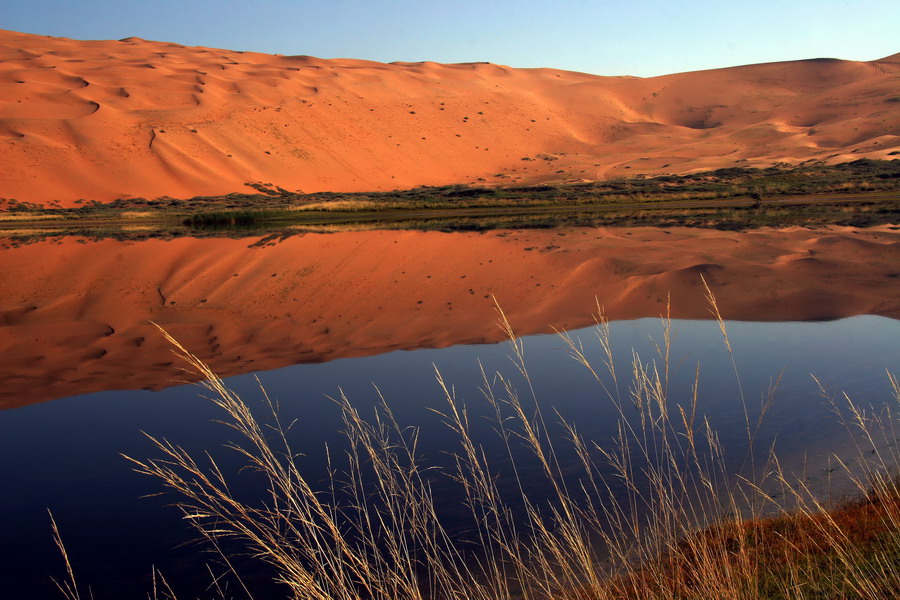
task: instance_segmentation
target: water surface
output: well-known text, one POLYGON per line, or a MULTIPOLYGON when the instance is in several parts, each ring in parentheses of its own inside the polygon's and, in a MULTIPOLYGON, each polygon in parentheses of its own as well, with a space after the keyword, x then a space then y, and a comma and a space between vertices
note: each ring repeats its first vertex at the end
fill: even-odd
MULTIPOLYGON (((159 391, 103 392, 6 411, 0 420, 0 455, 4 456, 1 487, 4 491, 3 529, 7 538, 3 589, 29 590, 29 598, 56 597, 46 582, 46 573, 62 575, 62 565, 52 548, 46 509, 54 510, 82 582, 92 582, 97 597, 138 596, 153 564, 189 590, 204 583, 188 576, 187 566, 197 567, 198 548, 175 548, 191 536, 166 497, 140 498, 160 490, 160 483, 134 474, 120 453, 141 457, 157 455, 140 431, 168 439, 198 453, 209 449, 233 472, 240 463, 220 446, 234 437, 230 430, 212 421, 222 415, 189 384, 159 391)), ((900 366, 900 321, 866 315, 828 323, 760 323, 732 322, 728 324, 745 392, 755 408, 772 377, 785 369, 775 406, 767 418, 759 443, 767 445, 774 440, 788 467, 800 471, 805 461, 808 480, 824 485, 831 452, 853 458, 848 440, 809 375, 816 372, 826 385, 845 391, 866 404, 882 405, 891 401, 885 371, 900 366)), ((490 413, 480 394, 479 360, 488 372, 501 371, 516 379, 506 343, 403 352, 284 368, 258 374, 264 386, 280 403, 285 419, 299 419, 291 435, 306 457, 300 460, 313 482, 323 479, 324 444, 340 447, 341 422, 336 407, 325 397, 343 390, 367 415, 378 400, 373 383, 389 401, 402 424, 423 428, 421 453, 432 463, 446 463, 445 452, 456 450, 454 437, 428 409, 444 407, 431 365, 436 365, 475 415, 490 413)), ((675 321, 677 336, 673 349, 673 401, 686 402, 696 363, 701 369, 701 406, 737 459, 745 446, 743 416, 734 375, 716 323, 708 321, 675 321)), ((575 422, 585 436, 602 444, 615 434, 616 411, 585 369, 567 356, 561 340, 550 334, 525 338, 526 359, 541 403, 575 422)), ((649 360, 656 353, 649 336, 661 339, 661 325, 655 318, 612 323, 613 343, 624 373, 632 346, 649 360)), ((226 380, 264 415, 254 378, 245 374, 226 380)), ((602 358, 590 329, 571 332, 584 341, 593 361, 602 358)), ((486 448, 500 448, 486 423, 475 423, 486 448)))
POLYGON ((168 345, 151 322, 162 325, 222 376, 405 349, 500 341, 495 304, 501 305, 518 335, 588 326, 600 304, 612 320, 659 316, 670 303, 672 317, 710 318, 703 281, 715 292, 724 318, 759 321, 832 319, 862 314, 900 317, 900 233, 888 227, 865 229, 854 228, 759 230, 744 233, 677 228, 565 229, 463 233, 373 231, 266 238, 157 239, 141 242, 68 238, 24 244, 0 241, 0 406, 12 406, 109 389, 161 389, 178 377, 168 345))
MULTIPOLYGON (((256 376, 279 403, 286 421, 298 419, 291 433, 311 481, 324 479, 324 447, 341 448, 339 411, 329 398, 341 390, 369 416, 382 393, 402 424, 422 428, 422 459, 444 466, 457 441, 431 409, 444 406, 433 372, 436 366, 471 410, 479 442, 503 464, 502 452, 486 414, 479 362, 488 374, 500 371, 522 386, 497 323, 496 299, 524 339, 526 362, 545 415, 558 412, 599 445, 611 443, 617 413, 589 372, 570 358, 552 328, 568 329, 597 365, 603 360, 590 323, 599 303, 613 319, 611 334, 618 372, 627 373, 633 347, 645 361, 658 360, 652 339, 661 340, 660 314, 670 301, 676 335, 672 350, 672 402, 687 402, 697 364, 700 369, 700 408, 718 430, 736 469, 747 452, 739 380, 753 421, 769 381, 784 371, 776 398, 759 434, 760 448, 774 442, 786 466, 822 493, 845 491, 828 474, 830 454, 853 458, 851 443, 809 374, 877 409, 892 403, 886 372, 900 366, 900 300, 897 234, 887 229, 735 233, 639 230, 562 230, 476 234, 381 232, 298 237, 285 240, 174 240, 143 243, 79 240, 6 247, 0 254, 0 351, 0 398, 8 409, 0 413, 0 484, 4 538, 0 586, 14 597, 59 598, 47 575, 63 575, 63 565, 51 542, 47 509, 54 511, 81 582, 92 586, 96 598, 144 597, 153 564, 167 574, 183 597, 203 596, 206 579, 201 548, 183 544, 194 537, 166 496, 143 497, 161 491, 160 483, 134 473, 121 455, 157 456, 142 431, 217 457, 245 495, 259 493, 256 480, 238 472, 241 463, 221 445, 234 438, 210 402, 200 397, 165 342, 149 320, 162 324, 209 363, 261 413, 256 376), (727 322, 739 374, 735 374, 716 321, 710 320, 701 274, 718 298, 727 322)), ((451 502, 445 507, 450 524, 459 508, 451 502)))

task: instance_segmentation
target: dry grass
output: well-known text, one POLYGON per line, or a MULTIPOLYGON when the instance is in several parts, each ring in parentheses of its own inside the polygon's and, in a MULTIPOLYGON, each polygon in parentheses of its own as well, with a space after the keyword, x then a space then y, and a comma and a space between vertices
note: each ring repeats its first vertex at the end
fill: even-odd
POLYGON ((316 202, 295 206, 290 209, 300 211, 354 212, 359 211, 376 211, 385 209, 385 203, 365 200, 334 200, 336 201, 316 202))
POLYGON ((126 219, 140 219, 155 218, 159 216, 152 211, 124 211, 119 214, 119 218, 126 219))
POLYGON ((13 213, 0 213, 0 222, 31 221, 38 221, 58 218, 58 216, 54 214, 13 213))
MULTIPOLYGON (((900 594, 900 498, 892 478, 897 462, 893 414, 869 415, 845 397, 833 400, 838 415, 858 434, 860 463, 842 466, 857 485, 864 499, 830 511, 801 483, 790 480, 772 453, 756 457, 754 439, 777 382, 753 423, 743 397, 748 452, 742 474, 727 472, 724 450, 714 430, 698 409, 699 367, 686 403, 674 403, 669 388, 671 322, 666 314, 656 356, 647 363, 635 354, 629 373, 616 372, 607 321, 599 310, 596 332, 603 359, 595 365, 578 342, 561 333, 573 358, 592 373, 600 390, 618 411, 618 433, 614 444, 601 447, 581 437, 574 423, 564 423, 565 439, 552 439, 528 372, 524 348, 500 310, 500 323, 510 337, 518 387, 506 375, 482 373, 484 398, 495 416, 494 426, 505 443, 505 457, 491 456, 474 437, 467 409, 437 372, 445 403, 439 413, 459 442, 452 469, 440 473, 419 461, 417 430, 402 426, 384 401, 373 419, 365 420, 345 396, 338 397, 349 447, 345 455, 329 457, 330 484, 318 489, 305 479, 276 406, 269 401, 268 427, 202 362, 169 337, 182 356, 205 377, 207 389, 240 440, 231 446, 268 482, 267 501, 251 505, 233 495, 226 475, 210 456, 200 461, 167 441, 153 439, 161 458, 132 460, 139 472, 155 477, 179 495, 182 514, 216 550, 227 540, 239 540, 249 553, 274 570, 287 598, 299 600, 535 600, 817 598, 889 598, 900 594), (447 529, 431 482, 448 475, 458 485, 468 516, 466 541, 447 529), (571 444, 580 460, 578 477, 557 457, 559 443, 571 444), (497 458, 515 473, 513 486, 499 484, 497 458), (762 490, 777 484, 785 493, 779 503, 762 490)), ((706 291, 729 353, 732 345, 711 291, 706 291)), ((890 378, 899 402, 900 386, 890 378)))

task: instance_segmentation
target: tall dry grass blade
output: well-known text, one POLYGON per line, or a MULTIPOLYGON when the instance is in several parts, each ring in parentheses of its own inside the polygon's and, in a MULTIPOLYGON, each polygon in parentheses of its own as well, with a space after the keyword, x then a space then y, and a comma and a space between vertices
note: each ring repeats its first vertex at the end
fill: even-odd
POLYGON ((716 298, 704 276, 701 273, 701 280, 704 287, 706 298, 710 308, 710 312, 716 320, 723 338, 731 363, 740 398, 744 418, 745 430, 748 446, 745 462, 749 459, 751 466, 751 472, 755 478, 757 472, 754 447, 755 436, 752 430, 749 410, 735 356, 724 319, 721 314, 716 298))
MULTIPOLYGON (((668 310, 662 318, 663 337, 649 363, 632 350, 630 378, 616 372, 608 323, 598 305, 597 327, 603 365, 595 368, 582 344, 560 333, 575 361, 587 368, 614 410, 616 432, 611 444, 584 439, 577 426, 553 408, 574 458, 564 462, 559 441, 547 426, 525 360, 525 348, 500 308, 501 326, 510 339, 513 365, 529 389, 523 400, 510 378, 481 369, 481 392, 490 409, 501 449, 492 455, 475 434, 469 407, 435 367, 443 407, 434 411, 455 436, 455 449, 446 473, 420 462, 420 430, 403 426, 379 391, 373 417, 366 419, 342 392, 334 399, 341 412, 348 448, 342 453, 327 452, 328 482, 319 490, 303 477, 276 403, 261 391, 273 425, 261 426, 248 406, 203 364, 171 340, 202 377, 239 441, 230 444, 265 481, 269 493, 263 505, 251 506, 236 499, 221 468, 210 455, 199 462, 171 442, 151 438, 163 458, 134 462, 139 471, 159 478, 186 499, 181 505, 184 514, 224 556, 221 540, 240 538, 257 558, 271 565, 292 600, 631 600, 781 597, 800 598, 853 596, 874 600, 892 589, 899 590, 900 496, 888 474, 897 464, 892 412, 875 417, 855 405, 842 409, 864 452, 877 445, 877 453, 868 456, 856 483, 874 485, 887 544, 873 556, 865 556, 840 518, 822 514, 827 507, 804 482, 789 478, 771 447, 764 470, 772 481, 757 476, 755 461, 750 475, 730 471, 723 442, 699 407, 700 365, 686 391, 673 389, 673 326, 668 310), (457 485, 466 522, 458 536, 446 526, 433 481, 446 476, 457 485), (772 536, 763 511, 777 510, 787 525, 772 536), (779 485, 785 499, 778 501, 764 490, 769 485, 779 485)), ((739 385, 750 452, 774 399, 781 376, 772 379, 755 422, 750 419, 732 347, 714 296, 703 281, 739 385)), ((900 386, 890 377, 894 394, 900 401, 900 386)))
POLYGON ((53 539, 55 544, 63 559, 66 571, 66 578, 63 580, 52 578, 54 584, 66 600, 81 600, 81 596, 76 581, 73 568, 67 550, 52 512, 48 510, 48 514, 50 519, 53 539))

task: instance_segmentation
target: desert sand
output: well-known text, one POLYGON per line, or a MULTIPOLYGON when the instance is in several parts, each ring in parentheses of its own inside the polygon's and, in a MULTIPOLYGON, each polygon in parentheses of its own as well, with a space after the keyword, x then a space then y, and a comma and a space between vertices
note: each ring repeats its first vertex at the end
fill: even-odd
POLYGON ((397 350, 503 340, 492 298, 497 298, 518 335, 591 325, 598 301, 612 320, 661 316, 670 292, 673 318, 711 318, 700 279, 703 274, 716 294, 724 317, 742 320, 810 320, 874 313, 900 319, 900 232, 889 226, 862 230, 853 228, 764 230, 741 233, 685 229, 575 229, 478 233, 398 232, 385 231, 303 235, 265 244, 256 239, 181 239, 129 243, 68 238, 2 248, 0 258, 0 408, 106 389, 158 389, 186 379, 166 342, 149 321, 159 323, 222 376, 397 350))
POLYGON ((447 184, 518 185, 560 181, 591 181, 626 175, 676 173, 731 166, 760 166, 816 160, 840 162, 863 157, 886 158, 900 147, 900 53, 871 63, 823 59, 746 66, 649 78, 607 77, 549 69, 519 69, 493 64, 382 63, 231 51, 128 38, 117 41, 81 41, 0 31, 0 198, 73 207, 78 201, 217 195, 246 190, 246 182, 270 183, 292 191, 377 191, 447 184))

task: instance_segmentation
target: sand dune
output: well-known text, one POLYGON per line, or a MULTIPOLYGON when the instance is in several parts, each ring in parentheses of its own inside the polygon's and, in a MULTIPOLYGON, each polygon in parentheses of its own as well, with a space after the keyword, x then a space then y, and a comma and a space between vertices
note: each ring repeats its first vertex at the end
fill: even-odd
POLYGON ((297 236, 275 243, 230 239, 183 239, 130 243, 69 238, 3 248, 0 257, 0 408, 100 390, 166 387, 182 377, 166 343, 148 321, 160 323, 222 375, 406 349, 501 340, 492 295, 502 304, 518 334, 591 325, 596 296, 612 319, 660 316, 671 291, 673 317, 710 318, 699 275, 710 281, 726 318, 752 320, 809 320, 873 313, 900 318, 900 233, 889 227, 872 229, 788 230, 739 233, 683 229, 579 229, 451 234, 432 232, 367 232, 297 236))
POLYGON ((648 78, 606 77, 548 69, 516 69, 493 64, 380 63, 229 51, 128 38, 120 41, 80 41, 0 31, 0 197, 71 206, 79 199, 104 201, 130 197, 186 197, 244 191, 246 182, 271 183, 293 191, 372 191, 456 183, 499 185, 601 179, 619 175, 677 173, 706 168, 822 159, 836 162, 862 157, 885 158, 900 145, 900 54, 870 63, 825 59, 757 65, 648 78))

